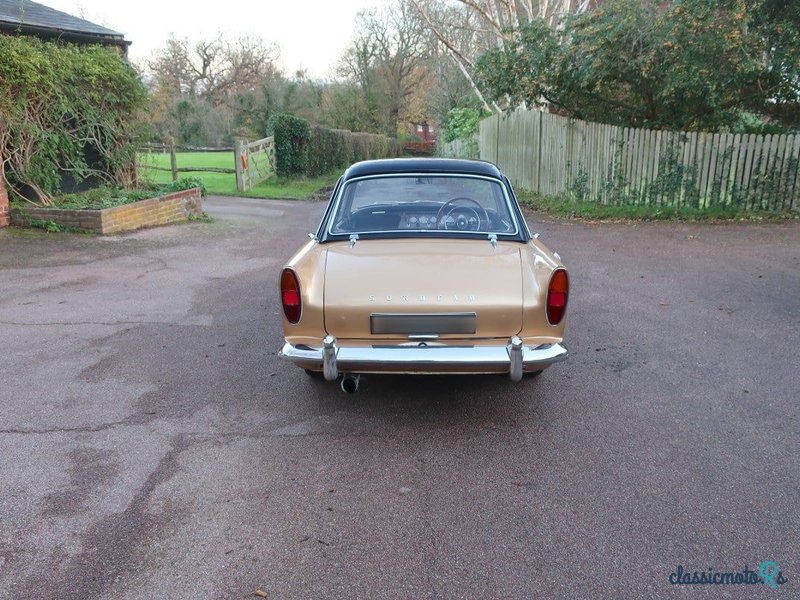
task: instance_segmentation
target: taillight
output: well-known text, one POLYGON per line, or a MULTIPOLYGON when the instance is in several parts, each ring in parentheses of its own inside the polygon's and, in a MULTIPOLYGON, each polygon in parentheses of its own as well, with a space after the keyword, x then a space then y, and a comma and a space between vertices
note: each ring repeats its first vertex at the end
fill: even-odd
POLYGON ((560 323, 565 313, 568 299, 569 285, 569 280, 566 270, 562 269, 557 269, 552 275, 549 283, 546 304, 546 311, 548 322, 552 325, 556 325, 560 323))
POLYGON ((284 313, 287 319, 290 323, 295 324, 299 321, 301 315, 302 303, 299 283, 296 274, 289 269, 283 269, 281 276, 281 297, 284 313))

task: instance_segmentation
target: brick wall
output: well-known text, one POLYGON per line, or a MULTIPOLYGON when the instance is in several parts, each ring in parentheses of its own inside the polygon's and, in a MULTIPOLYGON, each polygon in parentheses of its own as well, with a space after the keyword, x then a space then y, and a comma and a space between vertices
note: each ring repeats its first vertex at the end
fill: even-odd
POLYGON ((8 226, 10 224, 9 203, 8 194, 3 176, 0 173, 0 228, 8 226))
POLYGON ((169 194, 159 197, 102 210, 67 210, 51 208, 25 207, 15 210, 12 216, 13 223, 24 226, 28 224, 30 220, 53 221, 65 228, 86 230, 106 234, 111 234, 186 220, 190 214, 202 214, 202 196, 199 187, 169 194))

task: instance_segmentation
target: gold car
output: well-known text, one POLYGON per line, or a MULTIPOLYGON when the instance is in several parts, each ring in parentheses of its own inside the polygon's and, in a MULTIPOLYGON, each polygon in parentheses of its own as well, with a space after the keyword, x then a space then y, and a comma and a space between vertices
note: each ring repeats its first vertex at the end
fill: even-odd
POLYGON ((526 374, 535 374, 569 356, 563 341, 569 280, 560 258, 530 233, 508 180, 492 163, 449 159, 392 159, 360 162, 351 166, 338 181, 317 232, 288 262, 279 277, 285 342, 280 354, 312 375, 321 373, 329 381, 341 378, 344 391, 357 391, 361 373, 458 374, 506 373, 516 382, 526 374))

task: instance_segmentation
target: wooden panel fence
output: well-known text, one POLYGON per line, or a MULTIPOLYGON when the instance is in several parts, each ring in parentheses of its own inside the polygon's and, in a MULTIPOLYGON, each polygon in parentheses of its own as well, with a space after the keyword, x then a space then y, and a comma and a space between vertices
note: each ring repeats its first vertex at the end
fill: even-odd
POLYGON ((480 156, 477 135, 473 138, 467 139, 456 139, 449 142, 437 142, 437 152, 438 156, 471 159, 478 159, 480 156))
POLYGON ((479 145, 480 158, 496 163, 518 187, 546 196, 567 196, 573 199, 611 204, 632 203, 705 208, 728 205, 754 210, 800 210, 800 134, 770 135, 660 131, 630 128, 582 121, 542 112, 521 110, 505 115, 493 115, 480 123, 479 145))

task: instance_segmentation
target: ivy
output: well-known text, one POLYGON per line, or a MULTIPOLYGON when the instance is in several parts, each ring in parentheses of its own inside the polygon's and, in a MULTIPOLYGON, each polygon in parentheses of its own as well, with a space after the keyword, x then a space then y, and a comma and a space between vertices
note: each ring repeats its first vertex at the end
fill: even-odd
POLYGON ((130 186, 135 180, 135 147, 131 142, 137 132, 139 112, 147 99, 146 90, 135 72, 115 50, 97 46, 80 46, 41 41, 34 38, 0 35, 0 128, 0 175, 5 176, 13 191, 30 190, 42 204, 48 204, 60 188, 62 177, 69 173, 77 182, 91 176, 111 185, 130 186))
POLYGON ((276 113, 270 117, 268 125, 268 134, 274 137, 276 163, 276 174, 280 177, 288 177, 296 175, 305 174, 308 164, 308 145, 311 138, 311 132, 308 122, 292 115, 283 113, 276 113))

